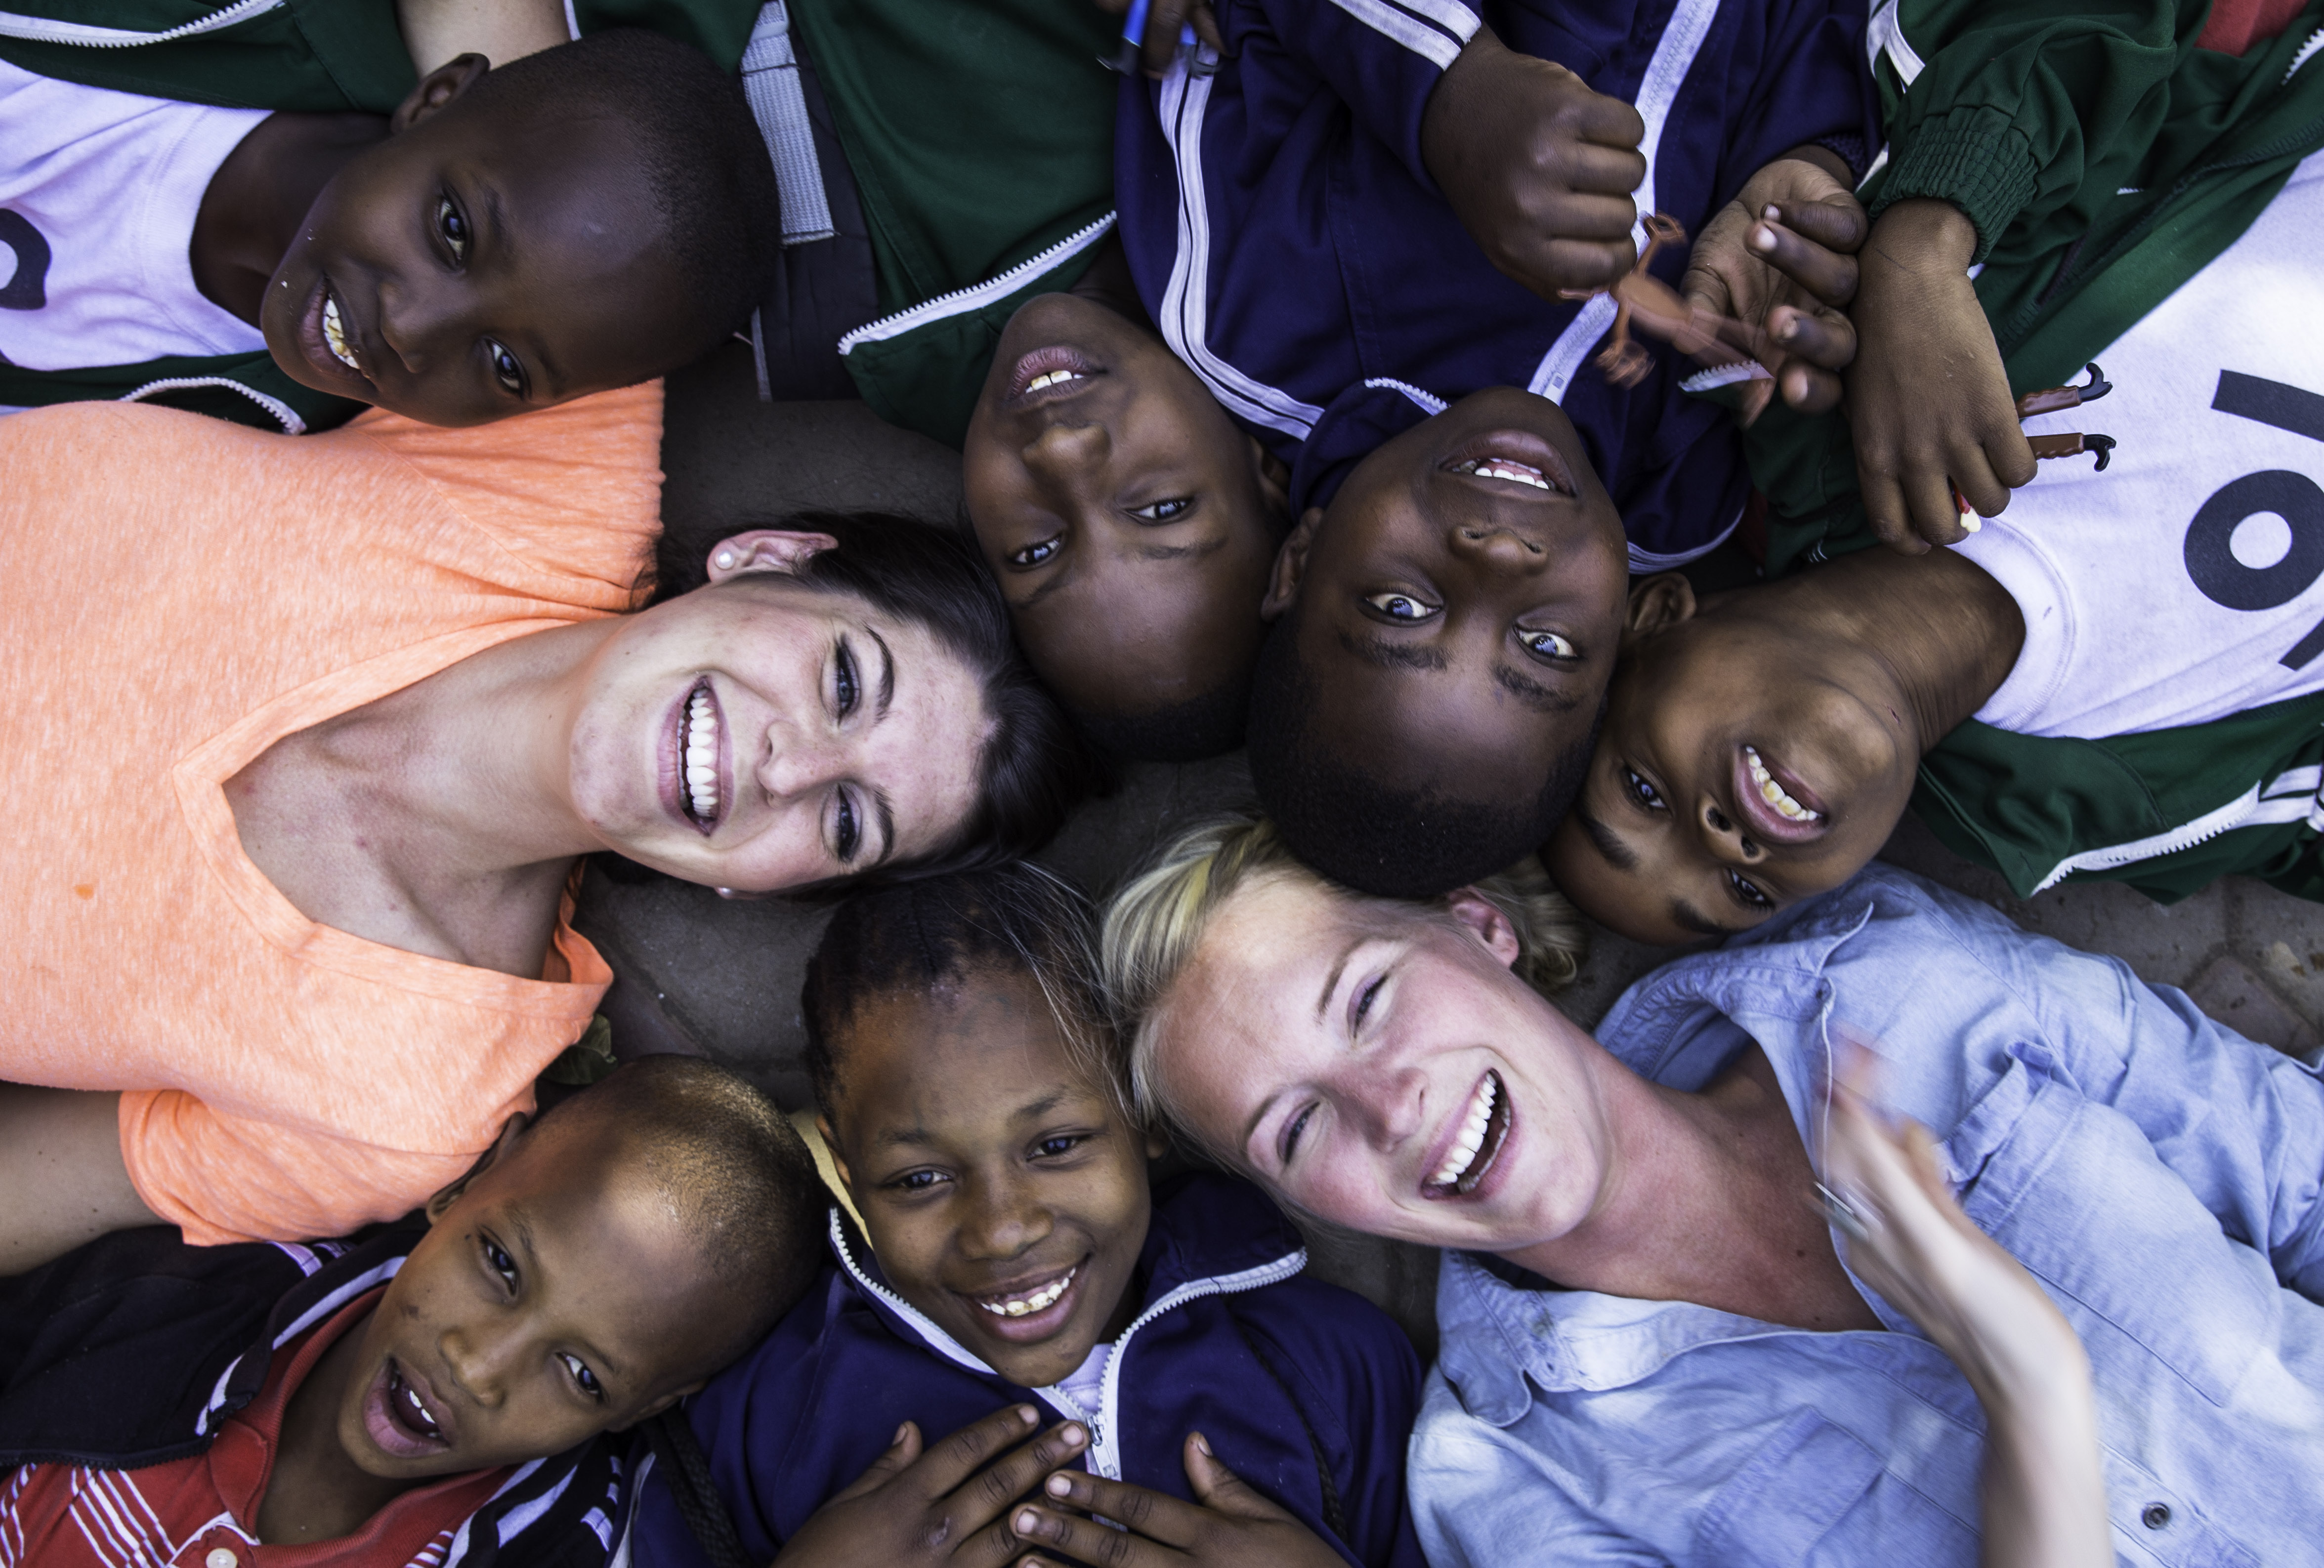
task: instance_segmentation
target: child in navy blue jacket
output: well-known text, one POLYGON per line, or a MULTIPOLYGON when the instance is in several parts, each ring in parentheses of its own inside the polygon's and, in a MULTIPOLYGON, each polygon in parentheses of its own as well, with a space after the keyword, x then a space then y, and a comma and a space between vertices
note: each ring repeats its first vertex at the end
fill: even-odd
POLYGON ((733 1520, 730 1552, 747 1563, 1005 1565, 1048 1550, 1079 1561, 1420 1564, 1403 1486, 1404 1445, 1416 1411, 1417 1364, 1410 1345, 1384 1315, 1346 1291, 1299 1277, 1306 1258, 1296 1233, 1253 1187, 1207 1174, 1148 1187, 1150 1140, 1129 1118, 1092 984, 1087 903, 1047 873, 1021 866, 862 894, 841 907, 810 966, 803 999, 819 1123, 860 1224, 832 1210, 833 1268, 756 1352, 712 1382, 689 1408, 715 1499, 659 1467, 640 1505, 639 1553, 653 1565, 706 1560, 686 1518, 714 1499, 733 1520), (1129 1526, 1126 1539, 1086 1517, 1093 1513, 1129 1526))
MULTIPOLYGON (((1748 485, 1730 418, 1718 403, 1681 395, 1689 367, 1666 350, 1628 388, 1585 368, 1615 316, 1610 298, 1563 299, 1564 287, 1603 287, 1629 264, 1636 215, 1660 210, 1702 238, 1691 273, 1683 248, 1658 255, 1654 271, 1691 296, 1774 329, 1776 346, 1814 337, 1820 303, 1761 270, 1756 289, 1722 281, 1751 272, 1766 208, 1850 243, 1862 222, 1849 193, 1875 121, 1860 6, 1828 0, 1610 0, 1488 6, 1491 26, 1459 0, 1341 5, 1331 0, 1223 0, 1216 14, 1225 49, 1185 51, 1161 81, 1126 88, 1116 131, 1117 203, 1136 298, 1181 365, 1175 373, 1125 353, 1122 326, 1086 301, 1052 297, 1028 307, 1004 340, 969 437, 967 502, 984 552, 1002 578, 1030 656, 1068 703, 1154 747, 1198 720, 1222 740, 1256 656, 1266 568, 1248 564, 1291 518, 1328 538, 1327 510, 1354 466, 1385 441, 1470 392, 1508 385, 1563 406, 1621 515, 1631 571, 1666 569, 1711 548, 1738 520, 1748 485), (1179 546, 1211 593, 1237 600, 1235 633, 1154 617, 1133 601, 1154 591, 1102 524, 1134 515, 1151 546, 1179 546), (1166 458, 1146 435, 1159 425, 1196 430, 1189 403, 1206 395, 1250 441, 1166 458), (1282 464, 1287 518, 1254 504, 1262 457, 1282 464)), ((1493 662, 1428 645, 1385 665, 1349 656, 1327 681, 1350 713, 1371 708, 1394 686, 1493 685, 1493 662)), ((1427 645, 1463 611, 1428 575, 1439 552, 1366 562, 1367 596, 1401 591, 1406 611, 1382 610, 1396 636, 1427 645)), ((1586 734, 1613 650, 1498 610, 1505 643, 1531 629, 1559 632, 1591 690, 1555 729, 1567 746, 1586 734)), ((1477 737, 1382 735, 1383 750, 1425 754, 1436 770, 1397 782, 1421 795, 1460 775, 1477 737)), ((1542 727, 1514 701, 1499 722, 1542 727)))

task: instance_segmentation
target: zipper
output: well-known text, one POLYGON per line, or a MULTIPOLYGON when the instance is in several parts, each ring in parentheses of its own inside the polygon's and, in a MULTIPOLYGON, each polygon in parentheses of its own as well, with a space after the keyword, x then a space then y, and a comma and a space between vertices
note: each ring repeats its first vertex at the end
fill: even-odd
POLYGON ((839 339, 838 353, 844 358, 859 344, 890 339, 934 320, 964 314, 1016 292, 1029 280, 1054 268, 1094 243, 1114 225, 1117 215, 1110 211, 1033 257, 989 280, 936 297, 854 329, 839 339))
POLYGON ((249 18, 283 6, 288 0, 239 0, 210 14, 161 32, 140 32, 0 12, 0 35, 40 42, 103 49, 130 48, 165 43, 227 28, 249 18))
POLYGON ((2244 793, 2220 808, 2168 831, 2144 839, 2079 853, 2061 861, 2033 891, 2039 894, 2075 872, 2108 869, 2184 851, 2245 826, 2263 826, 2307 819, 2312 830, 2319 826, 2319 784, 2324 782, 2324 771, 2313 766, 2291 771, 2264 784, 2255 783, 2244 793))
POLYGON ((122 396, 117 400, 135 403, 158 393, 199 388, 217 387, 236 391, 254 400, 281 424, 286 435, 296 436, 306 434, 308 426, 302 417, 285 402, 231 378, 208 376, 200 377, 168 378, 149 382, 122 396))

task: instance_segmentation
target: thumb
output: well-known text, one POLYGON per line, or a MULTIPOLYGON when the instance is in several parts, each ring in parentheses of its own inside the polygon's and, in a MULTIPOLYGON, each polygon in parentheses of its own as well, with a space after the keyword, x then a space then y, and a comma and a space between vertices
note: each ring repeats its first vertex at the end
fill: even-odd
POLYGON ((1214 1456, 1204 1434, 1191 1431, 1184 1445, 1185 1466, 1197 1502, 1229 1517, 1246 1518, 1270 1518, 1288 1517, 1280 1508, 1250 1487, 1214 1456))
POLYGON ((834 1501, 848 1500, 876 1490, 918 1458, 922 1446, 921 1435, 915 1423, 907 1420, 899 1428, 890 1444, 853 1482, 835 1496, 834 1501))

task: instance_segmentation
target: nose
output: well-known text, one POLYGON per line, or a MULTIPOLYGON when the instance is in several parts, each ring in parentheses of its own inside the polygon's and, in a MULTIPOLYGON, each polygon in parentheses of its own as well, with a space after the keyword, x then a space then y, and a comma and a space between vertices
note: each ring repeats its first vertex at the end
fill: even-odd
POLYGON ((797 730, 779 728, 770 733, 756 773, 761 787, 776 800, 788 801, 820 793, 846 777, 851 772, 851 753, 843 737, 817 729, 797 730))
POLYGON ((1529 576, 1542 572, 1550 562, 1545 546, 1507 527, 1495 524, 1457 524, 1448 531, 1447 548, 1455 557, 1498 574, 1529 576))
POLYGON ((1340 1084, 1342 1112, 1374 1148, 1383 1151, 1395 1150, 1425 1130, 1426 1075, 1417 1065, 1383 1065, 1354 1076, 1340 1084))
POLYGON ((1748 836, 1715 800, 1706 796, 1701 803, 1699 816, 1706 845, 1714 857, 1728 864, 1753 866, 1766 857, 1766 850, 1748 836))
POLYGON ((1002 1261, 1019 1256, 1046 1239, 1054 1228, 1054 1216, 1038 1200, 1028 1183, 1014 1178, 976 1178, 967 1181, 956 1243, 966 1257, 980 1261, 1002 1261))
POLYGON ((471 335, 466 330, 466 314, 453 290, 390 277, 381 282, 378 296, 377 330, 381 338, 411 375, 423 375, 437 361, 456 357, 460 344, 471 335))
POLYGON ((465 1397, 482 1408, 496 1409, 505 1398, 510 1365, 518 1350, 515 1334, 482 1335, 461 1326, 447 1327, 439 1340, 439 1347, 448 1376, 465 1397))
POLYGON ((1039 479, 1075 495, 1094 486, 1111 455, 1111 433, 1101 424, 1057 419, 1046 424, 1023 448, 1023 461, 1028 472, 1039 479))

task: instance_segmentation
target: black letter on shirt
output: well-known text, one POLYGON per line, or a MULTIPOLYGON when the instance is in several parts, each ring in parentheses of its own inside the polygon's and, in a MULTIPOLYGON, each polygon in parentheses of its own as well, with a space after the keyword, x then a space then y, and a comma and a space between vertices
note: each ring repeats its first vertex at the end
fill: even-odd
POLYGON ((45 278, 52 255, 46 239, 25 217, 13 211, 0 209, 0 239, 15 255, 15 269, 5 288, 0 288, 0 308, 24 310, 41 309, 45 304, 45 278))

